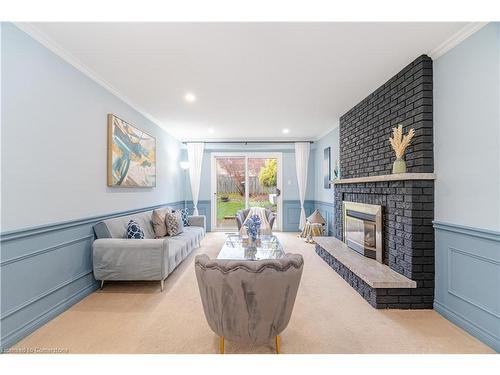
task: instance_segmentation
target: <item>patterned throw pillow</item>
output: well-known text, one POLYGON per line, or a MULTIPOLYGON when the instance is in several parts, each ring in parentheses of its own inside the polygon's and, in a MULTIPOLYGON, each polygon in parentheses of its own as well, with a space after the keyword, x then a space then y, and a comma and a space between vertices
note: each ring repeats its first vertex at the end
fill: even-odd
POLYGON ((128 221, 127 230, 127 238, 130 239, 144 239, 144 233, 142 229, 138 223, 133 220, 128 221))
POLYGON ((157 209, 153 211, 152 216, 152 222, 153 228, 156 238, 160 238, 166 236, 167 234, 167 229, 166 225, 165 216, 169 209, 157 209))
POLYGON ((180 211, 175 211, 173 212, 167 212, 165 217, 165 221, 167 229, 167 235, 172 236, 178 235, 179 234, 183 232, 183 224, 182 217, 180 211))
POLYGON ((188 211, 186 208, 182 208, 184 209, 180 209, 182 219, 184 227, 185 226, 189 226, 189 222, 188 217, 189 216, 188 211))

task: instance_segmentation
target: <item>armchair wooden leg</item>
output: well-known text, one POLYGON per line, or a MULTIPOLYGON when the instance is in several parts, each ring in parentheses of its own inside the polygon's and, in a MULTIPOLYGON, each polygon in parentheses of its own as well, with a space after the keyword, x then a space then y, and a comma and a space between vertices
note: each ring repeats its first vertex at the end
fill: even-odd
POLYGON ((280 354, 280 343, 281 339, 279 335, 277 336, 276 336, 275 340, 276 354, 280 354))
POLYGON ((100 290, 101 289, 102 291, 104 284, 104 280, 101 280, 100 290))
POLYGON ((162 280, 160 281, 161 287, 161 292, 165 291, 164 290, 164 280, 162 280))
POLYGON ((219 341, 219 352, 220 354, 224 354, 224 337, 222 336, 220 336, 219 341))

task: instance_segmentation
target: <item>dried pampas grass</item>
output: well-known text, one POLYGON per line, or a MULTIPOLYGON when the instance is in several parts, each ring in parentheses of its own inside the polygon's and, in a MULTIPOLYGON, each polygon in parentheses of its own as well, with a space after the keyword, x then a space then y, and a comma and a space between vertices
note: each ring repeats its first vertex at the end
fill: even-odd
POLYGON ((406 149, 409 145, 415 133, 413 128, 409 130, 408 134, 403 136, 403 132, 402 125, 398 125, 398 127, 393 129, 393 134, 392 138, 389 138, 390 144, 396 155, 396 158, 401 158, 404 154, 406 149))

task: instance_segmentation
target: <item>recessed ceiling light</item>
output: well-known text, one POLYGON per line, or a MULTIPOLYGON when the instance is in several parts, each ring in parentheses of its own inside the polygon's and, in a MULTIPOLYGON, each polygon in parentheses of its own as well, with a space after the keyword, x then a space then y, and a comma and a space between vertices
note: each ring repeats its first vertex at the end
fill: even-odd
POLYGON ((196 96, 192 93, 186 93, 184 97, 185 99, 188 103, 192 103, 196 101, 196 96))
POLYGON ((283 134, 288 134, 289 133, 289 129, 288 128, 284 128, 282 131, 283 134))
POLYGON ((208 128, 208 132, 211 134, 212 134, 216 131, 212 128, 208 128))

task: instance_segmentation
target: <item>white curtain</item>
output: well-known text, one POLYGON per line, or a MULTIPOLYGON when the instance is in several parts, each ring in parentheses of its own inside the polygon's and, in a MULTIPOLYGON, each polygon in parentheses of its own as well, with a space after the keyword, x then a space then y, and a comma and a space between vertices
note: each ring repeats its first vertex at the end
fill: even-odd
POLYGON ((197 142, 195 143, 187 143, 187 147, 189 166, 189 173, 190 181, 193 203, 193 214, 194 216, 198 215, 198 211, 197 207, 199 194, 202 166, 204 147, 204 143, 197 142))
POLYGON ((300 202, 301 207, 299 227, 300 231, 304 228, 306 221, 306 217, 304 207, 304 203, 307 185, 307 178, 309 158, 310 148, 310 142, 295 142, 295 149, 296 171, 297 176, 300 202))

